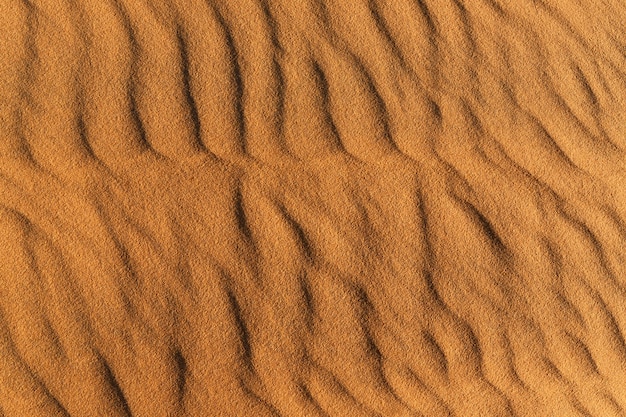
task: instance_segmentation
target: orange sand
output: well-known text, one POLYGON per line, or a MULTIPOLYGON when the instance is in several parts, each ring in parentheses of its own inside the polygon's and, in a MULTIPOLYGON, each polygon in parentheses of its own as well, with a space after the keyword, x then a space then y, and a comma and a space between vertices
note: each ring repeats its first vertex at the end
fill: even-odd
POLYGON ((626 417, 626 6, 613 0, 0 0, 0 417, 184 417, 366 417, 514 417, 626 417))

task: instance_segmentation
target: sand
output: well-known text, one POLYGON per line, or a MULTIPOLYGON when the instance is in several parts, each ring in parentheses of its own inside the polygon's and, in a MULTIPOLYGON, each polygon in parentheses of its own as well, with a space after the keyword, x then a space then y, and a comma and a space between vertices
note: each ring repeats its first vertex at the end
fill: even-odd
POLYGON ((626 416, 626 7, 615 0, 0 0, 0 417, 189 417, 385 417, 626 416))

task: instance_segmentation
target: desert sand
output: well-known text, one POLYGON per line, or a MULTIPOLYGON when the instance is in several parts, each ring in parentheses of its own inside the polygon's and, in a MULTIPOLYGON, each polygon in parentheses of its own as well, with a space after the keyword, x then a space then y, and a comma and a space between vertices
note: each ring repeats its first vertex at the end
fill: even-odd
POLYGON ((626 417, 626 4, 615 0, 0 0, 0 417, 362 417, 626 417))

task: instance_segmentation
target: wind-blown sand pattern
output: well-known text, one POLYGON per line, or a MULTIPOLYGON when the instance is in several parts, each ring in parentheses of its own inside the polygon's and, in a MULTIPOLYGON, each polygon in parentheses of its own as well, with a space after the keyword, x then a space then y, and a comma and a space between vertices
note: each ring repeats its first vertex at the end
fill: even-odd
POLYGON ((626 416, 626 6, 615 0, 0 0, 0 417, 182 416, 341 417, 626 416))

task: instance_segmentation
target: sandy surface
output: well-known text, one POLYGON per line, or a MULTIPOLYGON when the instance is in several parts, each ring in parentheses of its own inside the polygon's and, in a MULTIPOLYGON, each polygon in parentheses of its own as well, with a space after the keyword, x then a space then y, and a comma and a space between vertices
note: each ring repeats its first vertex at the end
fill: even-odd
POLYGON ((102 416, 383 417, 626 416, 626 5, 617 0, 0 0, 0 417, 102 416))

